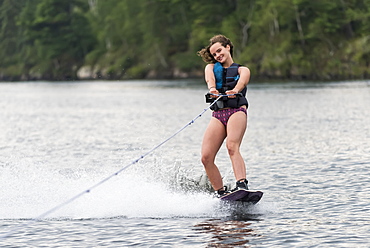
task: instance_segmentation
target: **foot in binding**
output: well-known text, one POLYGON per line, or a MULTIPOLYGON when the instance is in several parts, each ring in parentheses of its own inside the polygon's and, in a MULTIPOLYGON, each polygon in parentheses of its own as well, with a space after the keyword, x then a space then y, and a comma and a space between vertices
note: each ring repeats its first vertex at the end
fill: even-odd
POLYGON ((236 182, 236 187, 231 191, 235 191, 241 189, 247 190, 249 189, 248 186, 248 180, 244 179, 240 180, 236 182))
POLYGON ((221 198, 221 197, 226 195, 230 193, 230 191, 228 191, 227 186, 224 186, 224 187, 216 191, 215 194, 217 198, 221 198))

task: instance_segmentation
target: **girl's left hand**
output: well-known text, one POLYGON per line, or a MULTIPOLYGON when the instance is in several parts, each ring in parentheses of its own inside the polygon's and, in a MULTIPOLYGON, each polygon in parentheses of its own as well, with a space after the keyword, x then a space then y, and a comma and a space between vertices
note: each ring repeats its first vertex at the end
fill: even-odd
POLYGON ((236 98, 236 95, 235 94, 239 93, 233 90, 229 90, 225 92, 228 96, 229 94, 228 98, 236 98))

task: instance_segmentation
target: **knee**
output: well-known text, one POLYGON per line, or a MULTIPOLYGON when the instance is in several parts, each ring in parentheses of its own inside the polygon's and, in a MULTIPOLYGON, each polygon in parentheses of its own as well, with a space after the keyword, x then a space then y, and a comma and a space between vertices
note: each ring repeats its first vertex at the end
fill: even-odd
POLYGON ((239 145, 237 143, 233 142, 227 142, 226 145, 227 150, 229 155, 232 156, 239 152, 239 145))
POLYGON ((212 156, 209 154, 205 154, 207 153, 203 154, 202 153, 201 160, 201 161, 204 166, 204 167, 208 167, 213 164, 214 164, 214 156, 212 156))

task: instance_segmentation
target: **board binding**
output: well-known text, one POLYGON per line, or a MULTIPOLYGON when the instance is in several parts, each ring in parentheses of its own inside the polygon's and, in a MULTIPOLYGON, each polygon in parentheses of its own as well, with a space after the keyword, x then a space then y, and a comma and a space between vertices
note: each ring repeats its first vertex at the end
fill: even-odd
POLYGON ((246 202, 250 203, 255 204, 258 202, 259 202, 263 195, 263 192, 259 191, 252 191, 244 189, 240 189, 233 191, 220 197, 220 200, 229 201, 237 201, 246 202))

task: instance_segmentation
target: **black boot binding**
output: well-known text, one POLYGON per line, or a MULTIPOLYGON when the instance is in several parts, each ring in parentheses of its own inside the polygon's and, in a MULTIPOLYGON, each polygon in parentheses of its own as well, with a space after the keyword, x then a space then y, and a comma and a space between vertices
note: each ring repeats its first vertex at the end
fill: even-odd
POLYGON ((224 187, 220 189, 215 192, 216 193, 216 197, 219 198, 231 192, 227 190, 227 186, 224 186, 224 187))
POLYGON ((248 186, 248 180, 244 179, 242 180, 240 180, 236 182, 236 187, 231 191, 237 191, 235 190, 243 189, 247 190, 249 189, 248 186))

